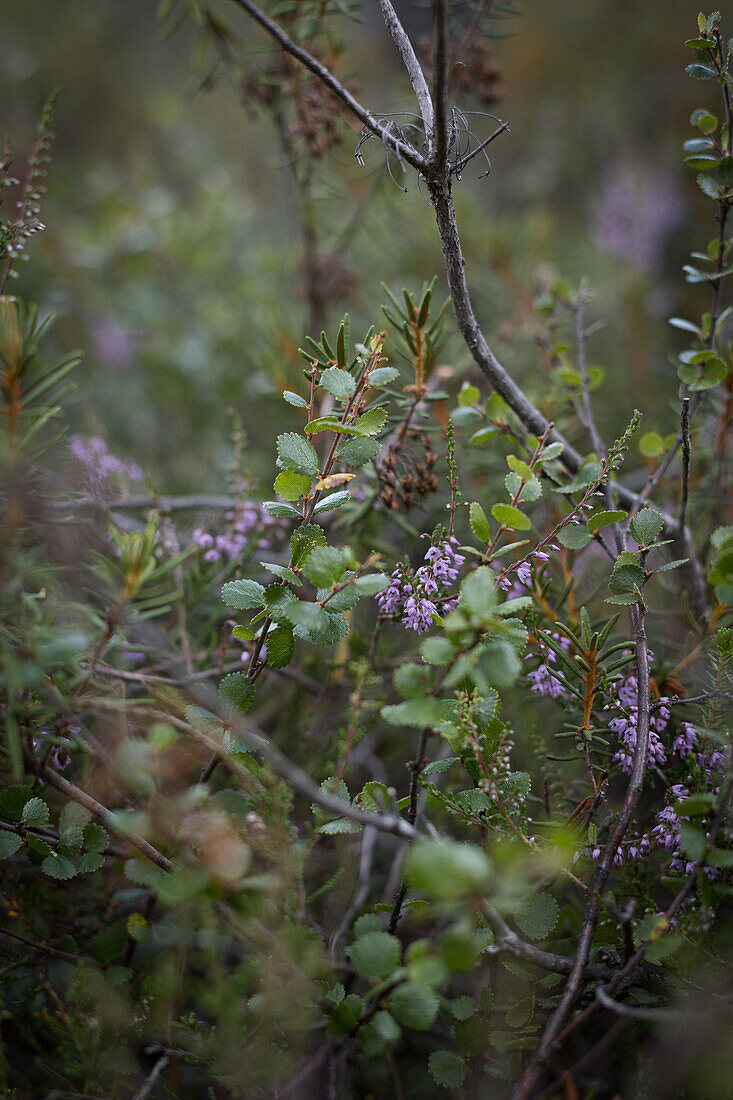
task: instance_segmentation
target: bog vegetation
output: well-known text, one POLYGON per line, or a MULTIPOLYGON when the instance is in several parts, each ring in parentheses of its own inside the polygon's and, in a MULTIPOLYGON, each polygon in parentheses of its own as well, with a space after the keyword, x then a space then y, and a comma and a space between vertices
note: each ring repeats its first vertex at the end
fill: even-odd
MULTIPOLYGON (((532 305, 535 358, 520 387, 473 304, 454 200, 465 174, 489 172, 493 144, 508 139, 494 39, 522 22, 512 4, 433 2, 428 37, 409 36, 390 0, 375 4, 405 66, 404 111, 381 115, 361 99, 344 54, 362 32, 355 0, 285 0, 271 3, 164 0, 159 17, 164 33, 197 27, 196 74, 201 86, 227 80, 276 135, 288 164, 302 232, 302 275, 310 324, 271 432, 264 493, 248 465, 248 376, 240 379, 227 495, 172 496, 98 436, 69 433, 64 403, 86 381, 80 353, 51 354, 49 309, 23 296, 50 166, 55 94, 43 110, 29 163, 17 164, 6 140, 0 168, 0 508, 0 624, 1 1094, 9 1100, 280 1097, 693 1097, 730 1097, 732 770, 729 720, 733 690, 733 533, 730 498, 733 391, 729 212, 733 203, 732 51, 717 11, 690 26, 688 74, 702 83, 683 157, 708 208, 709 230, 679 276, 694 288, 695 313, 669 319, 676 333, 674 430, 659 432, 665 416, 594 363, 594 288, 549 278, 532 305), (329 155, 349 147, 432 210, 445 268, 402 290, 387 270, 369 329, 323 320, 348 276, 319 222, 329 155), (615 438, 602 435, 597 411, 611 394, 625 421, 615 438)), ((146 410, 165 435, 166 407, 146 410)))

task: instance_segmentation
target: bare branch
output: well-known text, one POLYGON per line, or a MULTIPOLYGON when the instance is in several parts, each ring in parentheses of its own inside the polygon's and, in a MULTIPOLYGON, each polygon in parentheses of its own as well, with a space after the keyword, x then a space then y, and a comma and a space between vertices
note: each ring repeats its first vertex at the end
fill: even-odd
POLYGON ((90 795, 51 769, 34 760, 30 762, 31 769, 71 800, 83 806, 98 818, 112 832, 123 837, 129 844, 136 848, 152 862, 167 872, 174 870, 174 864, 143 837, 134 832, 122 831, 116 818, 109 810, 90 795))
POLYGON ((322 81, 362 123, 366 129, 380 138, 387 147, 391 149, 420 173, 424 173, 427 167, 427 162, 408 142, 397 136, 394 131, 377 120, 331 72, 328 68, 310 53, 291 39, 282 29, 250 0, 234 0, 232 1, 249 14, 285 50, 322 81))
POLYGON ((433 0, 434 28, 433 77, 434 137, 432 152, 432 161, 435 172, 441 175, 446 171, 448 151, 446 105, 447 79, 447 16, 445 0, 433 0))
POLYGON ((682 454, 682 477, 680 506, 678 523, 681 530, 685 531, 688 499, 691 452, 690 433, 690 397, 684 397, 682 401, 681 420, 682 454))
POLYGON ((409 76, 418 103, 428 142, 432 144, 432 138, 434 122, 433 105, 430 93, 424 73, 411 42, 400 21, 390 0, 377 0, 385 25, 397 47, 409 76))
POLYGON ((503 133, 508 132, 510 127, 508 122, 502 122, 493 132, 476 147, 459 160, 457 159, 453 165, 452 170, 455 174, 460 175, 468 163, 475 157, 483 152, 485 148, 503 133))
MULTIPOLYGON (((409 840, 417 838, 420 834, 415 827, 397 813, 368 813, 351 804, 342 801, 329 792, 325 791, 266 737, 263 732, 244 716, 223 707, 214 692, 200 689, 190 689, 190 696, 195 703, 208 709, 256 754, 263 759, 302 796, 333 814, 409 840)), ((223 749, 221 744, 213 736, 192 728, 192 735, 213 752, 220 754, 223 763, 231 772, 249 780, 251 776, 247 769, 223 749)))
MULTIPOLYGON (((489 903, 485 902, 483 906, 483 912, 494 934, 496 942, 495 951, 505 951, 545 970, 562 974, 571 974, 574 962, 573 958, 548 952, 524 941, 510 928, 501 916, 489 903)), ((601 964, 588 964, 584 967, 583 976, 592 979, 609 979, 617 972, 611 967, 601 964)))

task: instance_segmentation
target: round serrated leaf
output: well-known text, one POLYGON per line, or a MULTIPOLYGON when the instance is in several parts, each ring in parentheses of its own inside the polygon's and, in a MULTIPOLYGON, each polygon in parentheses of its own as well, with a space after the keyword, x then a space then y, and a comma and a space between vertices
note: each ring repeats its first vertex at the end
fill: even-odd
POLYGON ((654 542, 662 530, 664 521, 662 515, 653 508, 645 507, 633 516, 630 522, 630 531, 632 536, 639 545, 647 546, 654 542))
POLYGON ((55 855, 46 857, 41 864, 41 870, 52 878, 60 880, 66 880, 75 877, 77 870, 73 863, 64 856, 56 853, 55 855))
POLYGON ((563 529, 558 536, 558 540, 566 549, 577 550, 582 549, 590 543, 591 539, 590 535, 584 526, 579 526, 571 525, 563 529))
POLYGON ((336 459, 353 467, 360 467, 371 461, 380 451, 381 445, 378 441, 368 436, 357 436, 342 441, 336 451, 336 459))
POLYGON ((513 914, 513 918, 520 929, 528 938, 535 940, 543 940, 547 938, 557 924, 559 913, 559 908, 558 904, 553 896, 544 892, 540 892, 532 895, 517 908, 513 914))
POLYGON ((446 1050, 439 1050, 431 1053, 428 1062, 428 1070, 436 1083, 446 1088, 458 1088, 463 1084, 468 1072, 467 1064, 461 1056, 454 1052, 446 1050))
POLYGON ((245 712, 250 709, 255 695, 255 685, 243 672, 235 672, 224 677, 219 684, 219 695, 223 702, 234 708, 245 712))
POLYGON ((4 860, 10 858, 17 853, 23 843, 21 836, 4 829, 0 831, 0 860, 4 860))
POLYGON ((292 470, 298 473, 314 476, 319 472, 319 460, 318 455, 313 446, 307 439, 297 433, 286 433, 278 437, 277 443, 278 455, 281 464, 284 468, 292 470))
POLYGON ((327 542, 325 532, 318 524, 307 524, 299 527, 292 533, 290 544, 293 568, 297 569, 316 546, 325 546, 327 542))
POLYGON ((531 527, 531 523, 528 517, 523 514, 520 510, 511 505, 502 503, 499 503, 492 506, 491 513, 494 519, 505 527, 514 530, 529 530, 531 527))
POLYGON ((274 481, 273 487, 276 493, 287 501, 298 501, 309 494, 311 489, 312 479, 310 475, 297 472, 289 469, 281 472, 274 481))
POLYGON ((284 668, 290 661, 294 653, 294 641, 292 627, 288 624, 282 624, 269 632, 266 639, 267 663, 274 668, 284 668))
POLYGON ((353 426, 360 435, 376 435, 385 425, 388 415, 387 409, 382 407, 378 407, 369 410, 365 413, 358 417, 353 426))
POLYGON ((345 571, 344 554, 338 549, 327 545, 315 547, 301 565, 301 570, 312 584, 319 588, 324 587, 329 588, 340 580, 345 571))
POLYGON ((404 1026, 417 1030, 427 1030, 433 1023, 437 1015, 439 1007, 439 999, 429 986, 416 982, 405 982, 396 988, 390 998, 390 1010, 395 1019, 404 1026))
POLYGON ((238 610, 259 608, 263 606, 265 589, 260 583, 251 580, 241 579, 226 584, 222 587, 221 594, 223 602, 228 606, 238 610))
POLYGON ((367 980, 378 981, 389 977, 400 964, 401 954, 401 943, 396 937, 381 931, 372 931, 359 938, 348 950, 351 962, 358 974, 367 980))
POLYGON ((38 797, 34 797, 25 804, 22 814, 24 822, 31 827, 41 827, 47 824, 49 820, 49 810, 45 802, 38 797))

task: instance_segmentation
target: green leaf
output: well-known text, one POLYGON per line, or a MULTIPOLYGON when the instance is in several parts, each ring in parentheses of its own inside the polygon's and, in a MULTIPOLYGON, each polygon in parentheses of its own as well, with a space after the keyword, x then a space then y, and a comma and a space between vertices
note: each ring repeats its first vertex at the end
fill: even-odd
POLYGON ((436 1018, 439 1007, 439 999, 430 987, 421 983, 409 981, 399 985, 390 996, 390 1010, 395 1019, 404 1026, 412 1029, 421 1031, 430 1028, 436 1018))
POLYGON ((461 585, 460 594, 460 604, 465 610, 481 619, 488 619, 492 617, 495 611, 498 599, 494 574, 490 567, 482 566, 466 576, 461 585))
POLYGON ((73 863, 63 855, 55 854, 45 858, 41 864, 41 870, 46 874, 55 879, 62 880, 67 880, 73 878, 77 874, 77 870, 73 863))
POLYGON ((83 843, 88 852, 99 853, 104 853, 109 845, 109 837, 105 827, 95 823, 90 823, 84 828, 83 835, 83 843))
POLYGON ((314 476, 319 473, 319 459, 317 453, 311 443, 302 436, 296 433, 286 433, 278 437, 277 443, 278 455, 282 466, 298 473, 314 476))
POLYGON ((64 807, 59 818, 59 834, 60 842, 71 851, 78 851, 81 847, 83 840, 83 831, 91 819, 91 813, 85 808, 76 803, 69 802, 64 807))
POLYGON ((304 430, 308 435, 317 434, 323 431, 346 432, 346 434, 355 434, 344 427, 336 415, 332 414, 331 415, 317 418, 305 425, 304 430))
POLYGON ((48 807, 44 801, 38 797, 34 797, 27 802, 24 807, 22 813, 23 820, 29 827, 40 827, 47 824, 50 816, 48 807))
POLYGON ((308 402, 298 394, 291 391, 287 390, 283 392, 284 399, 291 405, 302 408, 308 408, 308 402))
POLYGON ((562 453, 564 449, 564 444, 560 442, 554 442, 544 447, 538 461, 542 463, 558 458, 562 453))
POLYGON ((490 866, 487 857, 479 846, 445 839, 428 839, 413 842, 408 852, 405 863, 405 877, 412 887, 419 892, 438 899, 459 899, 482 891, 487 887, 490 877, 490 866))
POLYGON ((630 522, 631 535, 640 546, 650 546, 662 531, 664 521, 660 513, 649 507, 645 507, 633 516, 630 522))
POLYGON ((343 614, 337 613, 332 614, 314 604, 310 604, 306 607, 314 608, 321 616, 318 620, 302 621, 297 624, 294 630, 295 636, 316 645, 329 646, 335 644, 349 633, 349 626, 348 621, 343 614))
POLYGON ((345 571, 346 566, 342 552, 335 547, 327 546, 317 546, 313 550, 301 565, 301 570, 310 581, 317 587, 330 587, 338 582, 345 571))
MULTIPOLYGON (((302 587, 302 580, 293 570, 285 566, 280 565, 276 563, 260 562, 259 564, 266 570, 285 581, 297 587, 302 587)), ((245 641, 253 639, 254 635, 251 631, 245 634, 241 633, 236 633, 236 631, 246 629, 237 627, 235 630, 235 636, 245 641)))
POLYGON ((702 860, 705 854, 707 847, 707 841, 704 833, 695 825, 686 821, 680 821, 679 827, 681 844, 686 854, 694 861, 702 860))
POLYGON ((559 907, 554 897, 544 892, 540 892, 532 895, 517 908, 512 915, 518 927, 529 938, 537 941, 546 939, 555 927, 559 917, 559 907))
POLYGON ((381 443, 366 436, 358 436, 344 440, 338 445, 335 456, 337 460, 356 468, 360 467, 371 461, 381 451, 381 443))
POLYGON ((287 667, 294 654, 294 640, 292 627, 288 624, 280 624, 274 629, 269 631, 266 638, 266 654, 267 664, 276 669, 287 667))
POLYGON ((387 1011, 380 1011, 360 1029, 359 1036, 360 1043, 364 1051, 368 1056, 373 1057, 380 1053, 388 1043, 395 1042, 401 1036, 401 1031, 397 1023, 387 1011))
POLYGON ((494 519, 505 527, 514 530, 529 530, 531 527, 531 521, 518 509, 511 505, 502 503, 497 503, 492 507, 491 512, 494 519))
POLYGON ((21 836, 12 832, 2 829, 0 832, 0 860, 4 860, 12 857, 22 847, 23 841, 21 836))
POLYGON ((464 1059, 456 1053, 448 1050, 438 1050, 432 1052, 428 1060, 428 1069, 435 1082, 443 1087, 452 1089, 459 1088, 464 1082, 468 1073, 468 1067, 464 1059))
POLYGON ((694 816, 707 813, 715 803, 716 797, 714 794, 706 792, 699 792, 684 799, 676 804, 675 808, 676 812, 684 816, 694 816))
POLYGON ((275 479, 273 487, 276 493, 288 501, 297 501, 309 494, 311 489, 312 479, 310 475, 298 473, 292 470, 284 470, 275 479))
POLYGON ((354 377, 345 370, 338 367, 331 367, 323 372, 320 381, 320 385, 328 392, 339 400, 346 401, 354 392, 356 383, 354 377))
POLYGON ((276 518, 298 518, 299 514, 295 508, 288 504, 277 501, 263 501, 263 509, 270 515, 276 518))
POLYGON ((371 981, 378 981, 389 977, 401 963, 401 943, 396 937, 382 931, 372 931, 359 938, 347 951, 354 969, 362 977, 371 981))
POLYGON ((391 367, 381 367, 370 372, 369 377, 369 385, 376 387, 387 385, 399 377, 399 371, 391 367))
POLYGON ((391 579, 383 573, 376 573, 362 576, 356 579, 354 586, 360 596, 369 597, 373 597, 389 585, 391 579))
POLYGON ((251 707, 255 694, 255 685, 243 672, 235 672, 226 676, 220 681, 218 691, 222 702, 242 712, 247 712, 251 707))
POLYGON ((590 543, 591 537, 588 531, 584 526, 578 525, 569 525, 561 530, 558 536, 558 541, 567 548, 573 550, 578 550, 583 548, 590 543))
POLYGON ((6 821, 19 822, 22 818, 23 808, 32 796, 32 786, 28 783, 11 785, 0 791, 0 814, 6 821))
POLYGON ((328 1027, 329 1033, 336 1036, 344 1036, 350 1033, 361 1016, 364 1003, 362 998, 355 994, 349 994, 334 1007, 328 1027))
POLYGON ((458 396, 457 400, 460 407, 468 407, 476 405, 480 397, 480 392, 478 388, 474 386, 464 384, 458 396))
POLYGON ((377 407, 366 412, 357 419, 354 426, 360 435, 376 435, 381 431, 387 421, 388 411, 385 407, 377 407))
POLYGON ((506 456, 506 462, 510 469, 519 477, 521 481, 528 482, 534 478, 533 472, 529 465, 514 455, 512 454, 506 456))
POLYGON ((340 507, 346 503, 351 499, 351 494, 347 489, 339 492, 333 493, 323 498, 318 502, 313 510, 313 514, 320 514, 340 507))
POLYGON ((516 1002, 507 1012, 505 1018, 507 1024, 511 1027, 517 1028, 522 1027, 530 1020, 533 1014, 534 1006, 534 998, 530 995, 516 1002))
POLYGON ((491 532, 489 522, 484 510, 479 503, 475 502, 470 504, 469 513, 469 522, 472 530, 477 539, 483 543, 488 543, 491 539, 491 532))
POLYGON ((86 852, 77 859, 75 866, 77 873, 91 873, 101 868, 104 863, 104 856, 96 852, 86 852))
POLYGON ((298 569, 316 546, 325 546, 327 542, 325 532, 318 524, 307 524, 301 526, 294 531, 291 537, 290 544, 292 563, 294 569, 298 569))
POLYGON ((438 725, 446 719, 445 709, 438 700, 430 696, 422 696, 408 699, 398 704, 383 706, 380 713, 383 719, 392 725, 414 727, 432 727, 438 725))
POLYGON ((229 607, 239 610, 258 608, 263 607, 265 588, 257 582, 245 579, 225 583, 221 592, 223 602, 229 607))
POLYGON ((605 527, 625 519, 628 514, 625 510, 609 510, 596 513, 590 517, 587 522, 587 528, 589 532, 593 533, 605 527))

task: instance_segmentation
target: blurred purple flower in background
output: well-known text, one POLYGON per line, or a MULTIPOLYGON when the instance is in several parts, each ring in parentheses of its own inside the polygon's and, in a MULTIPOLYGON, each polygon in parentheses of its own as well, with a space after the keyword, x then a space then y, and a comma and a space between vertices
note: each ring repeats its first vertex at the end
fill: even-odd
POLYGON ((86 437, 79 434, 69 436, 69 445, 73 454, 81 465, 87 490, 91 495, 103 500, 108 498, 116 488, 111 478, 120 477, 138 480, 144 475, 141 469, 135 462, 120 459, 110 453, 105 440, 99 436, 86 437))
POLYGON ((618 257, 643 270, 652 271, 660 266, 669 236, 681 223, 685 215, 686 205, 675 176, 659 169, 619 159, 609 165, 604 171, 599 194, 591 209, 590 230, 593 241, 600 251, 618 257))

